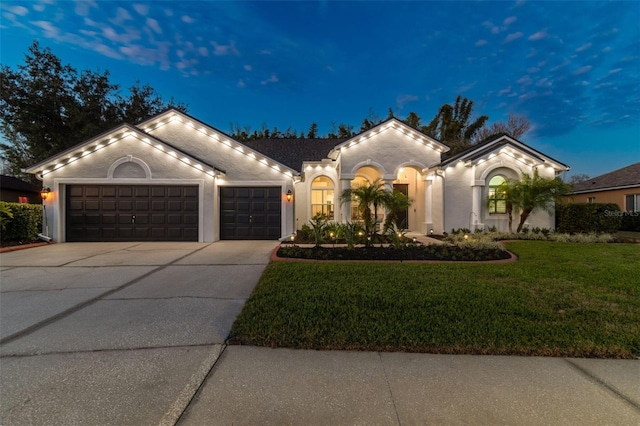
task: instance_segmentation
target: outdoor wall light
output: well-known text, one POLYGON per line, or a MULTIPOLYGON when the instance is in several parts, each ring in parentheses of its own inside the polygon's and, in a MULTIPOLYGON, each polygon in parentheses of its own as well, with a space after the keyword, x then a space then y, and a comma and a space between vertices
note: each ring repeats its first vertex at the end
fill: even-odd
POLYGON ((46 187, 47 188, 42 188, 42 190, 40 192, 40 197, 41 195, 42 200, 46 200, 51 192, 50 188, 46 187))
POLYGON ((293 197, 293 194, 291 190, 288 190, 286 196, 287 202, 291 202, 293 197))

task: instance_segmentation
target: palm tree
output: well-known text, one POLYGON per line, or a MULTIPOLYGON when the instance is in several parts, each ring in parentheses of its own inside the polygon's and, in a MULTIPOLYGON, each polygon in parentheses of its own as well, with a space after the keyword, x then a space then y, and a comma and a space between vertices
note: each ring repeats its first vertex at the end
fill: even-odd
POLYGON ((394 224, 397 229, 407 229, 407 224, 405 220, 402 224, 399 221, 399 212, 407 210, 413 202, 413 200, 401 192, 397 191, 393 191, 391 195, 390 202, 387 206, 389 211, 385 219, 384 228, 385 234, 394 224))
POLYGON ((353 201, 358 203, 357 208, 359 213, 363 220, 365 231, 369 236, 375 234, 375 220, 377 220, 377 214, 379 206, 387 207, 391 205, 392 193, 384 189, 384 183, 380 178, 373 182, 343 190, 340 197, 340 203, 343 204, 348 201, 353 201), (370 210, 373 205, 373 212, 370 210))
POLYGON ((524 172, 520 180, 508 179, 496 189, 504 194, 509 218, 509 228, 511 232, 512 212, 516 210, 520 211, 520 219, 516 232, 520 233, 526 220, 533 211, 541 209, 552 212, 556 202, 562 201, 564 195, 571 191, 571 186, 556 178, 546 178, 540 177, 536 168, 532 177, 524 172))

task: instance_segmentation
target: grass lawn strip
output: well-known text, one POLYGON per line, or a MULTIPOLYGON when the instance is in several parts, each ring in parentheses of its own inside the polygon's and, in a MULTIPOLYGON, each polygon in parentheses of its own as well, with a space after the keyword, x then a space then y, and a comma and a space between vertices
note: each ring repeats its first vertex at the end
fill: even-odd
POLYGON ((289 348, 426 352, 433 353, 502 354, 615 358, 632 358, 640 356, 640 250, 636 244, 581 244, 522 241, 506 243, 506 248, 519 256, 519 262, 507 264, 433 264, 328 262, 324 263, 271 262, 233 326, 230 337, 230 343, 289 348))

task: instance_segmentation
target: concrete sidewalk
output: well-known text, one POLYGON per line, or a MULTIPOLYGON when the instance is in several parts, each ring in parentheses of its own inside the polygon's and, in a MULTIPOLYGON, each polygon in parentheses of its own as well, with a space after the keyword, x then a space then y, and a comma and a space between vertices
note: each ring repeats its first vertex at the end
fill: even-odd
POLYGON ((416 424, 521 425, 559 424, 566 425, 640 425, 640 360, 606 360, 495 356, 447 355, 334 351, 316 351, 228 346, 204 385, 182 418, 181 425, 202 425, 206 424, 237 425, 359 425, 416 424))

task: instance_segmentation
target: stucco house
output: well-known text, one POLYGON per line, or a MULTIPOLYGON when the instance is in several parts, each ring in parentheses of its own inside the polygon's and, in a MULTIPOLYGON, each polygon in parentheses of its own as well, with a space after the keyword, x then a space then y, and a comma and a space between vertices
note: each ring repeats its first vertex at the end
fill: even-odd
POLYGON ((619 205, 621 211, 640 211, 640 162, 639 162, 587 180, 573 185, 573 189, 566 201, 578 203, 614 203, 619 205))
MULTIPOLYGON (((496 196, 490 205, 486 201, 505 177, 515 178, 536 168, 542 177, 553 177, 569 169, 566 165, 507 135, 501 135, 442 161, 450 147, 392 118, 347 140, 266 140, 241 143, 189 115, 170 109, 136 126, 123 124, 27 169, 41 178, 51 193, 46 201, 51 237, 57 241, 211 241, 241 239, 276 239, 290 235, 311 219, 316 212, 324 212, 334 220, 344 222, 354 219, 351 203, 339 203, 339 195, 344 189, 381 178, 388 189, 396 188, 415 200, 406 215, 408 229, 426 234, 447 232, 454 228, 508 227, 504 203, 496 196)), ((554 215, 541 211, 532 215, 528 221, 531 226, 554 227, 554 215)))

